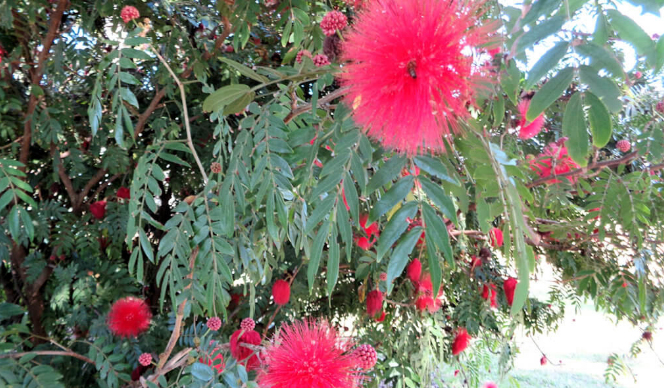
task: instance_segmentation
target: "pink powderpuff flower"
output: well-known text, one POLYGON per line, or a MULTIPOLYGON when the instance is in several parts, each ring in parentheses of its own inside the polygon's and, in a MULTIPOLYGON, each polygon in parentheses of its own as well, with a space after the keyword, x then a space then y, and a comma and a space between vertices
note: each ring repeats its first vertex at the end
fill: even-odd
POLYGON ((260 362, 256 351, 241 345, 243 344, 256 345, 260 345, 261 341, 261 335, 257 332, 253 330, 245 330, 239 329, 233 333, 230 339, 230 347, 231 355, 241 364, 245 365, 246 369, 249 371, 259 368, 260 362))
MULTIPOLYGON (((311 59, 312 59, 312 55, 310 51, 308 50, 302 50, 296 54, 296 62, 298 63, 302 63, 303 57, 308 57, 311 59)), ((315 137, 314 139, 311 141, 315 141, 315 137)))
POLYGON ((337 30, 341 30, 348 25, 347 18, 343 13, 339 11, 334 10, 327 13, 320 22, 320 26, 326 36, 330 36, 335 35, 337 30))
POLYGON ((313 57, 313 62, 316 67, 321 67, 325 66, 330 65, 330 62, 327 56, 323 54, 318 54, 313 57))
POLYGON ((278 279, 274 284, 272 289, 272 293, 274 300, 277 305, 285 305, 289 302, 290 296, 290 283, 282 279, 278 279))
POLYGON ((630 142, 628 140, 622 139, 624 140, 619 140, 616 144, 616 148, 623 152, 624 153, 628 152, 630 150, 631 146, 630 142))
POLYGON ((484 384, 483 388, 498 388, 498 385, 496 383, 490 382, 488 382, 484 384))
POLYGON ((407 276, 410 281, 415 285, 418 283, 421 276, 422 269, 422 265, 421 261, 417 258, 414 258, 407 267, 406 270, 407 276))
POLYGON ((138 360, 139 364, 146 367, 150 365, 152 361, 152 355, 149 353, 143 353, 139 356, 138 360))
POLYGON ((518 281, 514 278, 510 277, 504 281, 503 286, 507 301, 509 306, 512 306, 514 298, 515 290, 518 283, 518 281))
POLYGON ((355 122, 385 147, 410 155, 426 152, 443 152, 445 148, 444 137, 460 130, 459 121, 470 117, 467 107, 477 90, 482 89, 481 82, 488 82, 487 68, 473 63, 473 52, 479 52, 478 46, 488 44, 494 25, 480 25, 479 20, 484 0, 469 1, 461 0, 377 0, 358 15, 352 30, 345 35, 343 59, 348 62, 341 77, 343 85, 349 88, 345 101, 352 108, 355 122))
POLYGON ((133 297, 127 297, 114 302, 108 314, 107 321, 109 328, 114 335, 121 337, 136 337, 140 334, 146 331, 149 327, 152 316, 149 307, 145 301, 141 299, 133 297))
POLYGON ((537 135, 541 130, 544 124, 545 119, 543 114, 541 114, 531 122, 526 120, 526 114, 529 108, 530 100, 526 99, 521 101, 518 105, 519 113, 521 117, 519 123, 520 128, 518 137, 521 139, 529 139, 537 135))
POLYGON ((344 351, 353 345, 342 339, 334 329, 324 321, 305 320, 283 325, 273 341, 265 350, 265 360, 261 369, 258 373, 257 380, 259 387, 264 388, 298 387, 317 388, 355 388, 360 378, 357 368, 357 360, 353 354, 344 351))
POLYGON ((208 319, 207 324, 208 329, 212 331, 218 331, 220 328, 222 323, 220 318, 216 317, 212 317, 208 319))
POLYGON ((245 331, 250 331, 254 329, 255 327, 255 321, 251 318, 245 318, 241 321, 240 328, 245 331))
POLYGON ((466 328, 461 328, 458 330, 452 345, 452 352, 455 356, 459 354, 465 350, 469 344, 471 337, 467 332, 466 328))
POLYGON ((136 19, 140 17, 139 11, 135 7, 131 6, 126 6, 122 8, 121 13, 121 18, 123 19, 124 23, 128 23, 132 20, 136 19))
MULTIPOLYGON (((565 143, 568 138, 566 137, 562 137, 557 141, 547 145, 538 159, 536 159, 537 167, 543 167, 536 171, 540 177, 545 177, 567 173, 575 169, 579 168, 579 165, 571 159, 566 148, 565 143)), ((570 183, 576 183, 576 177, 570 176, 567 178, 570 183)), ((552 179, 547 182, 549 184, 562 182, 559 179, 552 179)), ((531 170, 533 166, 531 162, 531 170)))
POLYGON ((370 344, 364 344, 359 346, 353 351, 353 355, 354 355, 361 369, 368 370, 372 369, 375 365, 377 361, 377 354, 375 350, 370 344))

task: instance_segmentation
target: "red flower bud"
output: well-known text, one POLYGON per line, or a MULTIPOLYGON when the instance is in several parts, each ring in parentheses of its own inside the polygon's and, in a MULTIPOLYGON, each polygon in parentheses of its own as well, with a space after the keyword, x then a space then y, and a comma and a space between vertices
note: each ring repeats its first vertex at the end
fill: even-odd
POLYGON ((98 201, 91 204, 90 205, 90 211, 95 218, 100 220, 104 218, 106 210, 106 201, 98 201))
POLYGON ((503 287, 507 301, 510 307, 511 305, 512 307, 514 296, 515 290, 518 283, 518 282, 515 278, 509 277, 511 278, 506 279, 503 284, 503 287))
POLYGON ((421 261, 417 258, 414 258, 410 263, 407 268, 406 273, 407 271, 407 277, 412 281, 410 282, 416 283, 419 281, 421 274, 422 269, 422 265, 421 261))
POLYGON ((367 295, 366 302, 367 314, 372 317, 375 317, 382 310, 383 298, 383 294, 378 290, 373 290, 367 295))
POLYGON ((272 294, 276 304, 280 305, 284 305, 288 303, 290 298, 290 285, 286 280, 278 279, 274 284, 272 290, 272 294))

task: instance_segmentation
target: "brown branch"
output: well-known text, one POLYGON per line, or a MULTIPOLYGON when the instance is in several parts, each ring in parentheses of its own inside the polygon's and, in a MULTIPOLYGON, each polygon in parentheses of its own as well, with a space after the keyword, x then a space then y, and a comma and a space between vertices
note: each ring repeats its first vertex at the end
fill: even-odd
POLYGON ((94 185, 95 185, 104 178, 104 177, 108 171, 107 169, 101 169, 97 171, 97 172, 84 187, 80 193, 78 197, 78 201, 75 206, 74 211, 78 210, 83 203, 85 198, 94 185))
POLYGON ((136 138, 144 129, 147 122, 149 118, 156 109, 164 105, 160 103, 166 93, 165 88, 161 88, 163 89, 158 90, 153 99, 149 105, 145 110, 138 118, 137 122, 134 129, 134 138, 136 138))
POLYGON ((96 197, 107 187, 115 180, 121 176, 122 176, 122 173, 117 173, 111 177, 106 181, 105 181, 98 187, 90 198, 94 198, 96 197))
POLYGON ((613 167, 630 162, 638 156, 637 150, 617 159, 604 161, 592 164, 586 167, 576 169, 566 173, 552 175, 535 180, 527 184, 526 187, 529 188, 544 184, 557 178, 572 177, 580 176, 589 171, 596 169, 613 167))
MULTIPOLYGON (((180 304, 177 311, 174 329, 164 352, 160 354, 156 372, 147 379, 155 383, 160 375, 167 373, 164 367, 180 336, 184 314, 184 310, 187 301, 186 297, 180 304)), ((191 280, 193 277, 195 261, 200 249, 196 246, 192 251, 189 260, 190 273, 186 277, 191 280)), ((183 292, 191 287, 191 283, 183 289, 183 292)), ((179 352, 176 356, 180 354, 179 352)))
MULTIPOLYGON (((45 64, 52 46, 58 34, 58 31, 61 24, 63 14, 69 5, 69 0, 59 0, 56 10, 52 13, 49 23, 49 27, 46 35, 41 42, 42 49, 39 54, 36 62, 37 66, 30 71, 31 75, 31 83, 34 87, 39 85, 44 71, 45 64)), ((33 91, 30 96, 26 113, 26 119, 24 125, 24 131, 19 158, 19 160, 24 166, 19 169, 24 172, 26 171, 32 137, 32 116, 37 106, 38 98, 33 91)))
MULTIPOLYGON (((284 119, 284 123, 287 124, 291 121, 296 117, 314 108, 310 102, 309 104, 303 105, 291 111, 284 119)), ((348 90, 348 88, 340 88, 323 97, 318 100, 318 104, 325 104, 331 101, 344 95, 348 90)))
POLYGON ((89 358, 79 354, 72 351, 33 351, 29 352, 11 353, 4 354, 0 354, 0 359, 7 358, 19 358, 29 354, 45 355, 60 356, 68 356, 76 358, 90 364, 95 365, 95 362, 89 358))

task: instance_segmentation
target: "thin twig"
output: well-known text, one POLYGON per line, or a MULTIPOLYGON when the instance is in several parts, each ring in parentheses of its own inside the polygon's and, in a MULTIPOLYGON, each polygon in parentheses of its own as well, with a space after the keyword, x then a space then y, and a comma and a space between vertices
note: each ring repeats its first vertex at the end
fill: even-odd
MULTIPOLYGON (((284 119, 284 123, 288 123, 298 116, 314 108, 310 102, 309 104, 303 105, 291 111, 284 119)), ((340 88, 323 97, 318 100, 318 104, 324 104, 342 96, 348 92, 348 88, 340 88)))
POLYGON ((58 351, 52 350, 54 351, 32 351, 28 352, 12 353, 0 354, 0 359, 7 358, 19 358, 31 354, 41 355, 60 356, 67 356, 76 358, 90 364, 95 365, 95 362, 89 358, 79 354, 72 351, 58 351))
POLYGON ((204 180, 204 183, 207 184, 208 178, 204 168, 196 152, 191 135, 191 130, 186 98, 184 86, 177 76, 173 71, 166 61, 156 49, 152 46, 149 46, 152 50, 166 68, 180 89, 182 107, 184 118, 184 124, 187 136, 187 143, 202 175, 204 180))

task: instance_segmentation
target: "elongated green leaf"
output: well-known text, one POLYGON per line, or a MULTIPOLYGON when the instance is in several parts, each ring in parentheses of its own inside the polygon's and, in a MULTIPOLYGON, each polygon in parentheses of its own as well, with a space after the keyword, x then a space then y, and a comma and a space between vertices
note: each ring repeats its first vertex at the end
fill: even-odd
POLYGON ((215 112, 222 109, 228 105, 248 94, 250 89, 249 86, 242 84, 235 84, 222 87, 211 94, 206 98, 203 104, 203 110, 207 112, 215 112))
POLYGON ((609 78, 599 76, 596 70, 587 66, 580 66, 579 72, 582 83, 586 84, 594 94, 598 96, 611 112, 616 113, 622 111, 622 103, 619 99, 621 94, 620 90, 614 82, 609 78))
POLYGON ((417 210, 417 204, 414 200, 405 204, 392 216, 382 232, 381 233, 377 248, 377 255, 376 259, 379 263, 383 257, 389 250, 392 246, 401 236, 405 231, 409 225, 406 218, 413 218, 417 210))
POLYGON ((255 96, 255 92, 247 92, 241 96, 237 99, 227 105, 223 109, 223 115, 229 115, 233 114, 242 113, 245 109, 253 100, 255 96))
POLYGON ((387 293, 389 294, 392 289, 394 280, 401 275, 408 261, 408 257, 415 246, 422 232, 422 227, 415 227, 404 236, 393 251, 388 265, 387 276, 387 293))
POLYGON ((438 159, 430 157, 425 155, 421 155, 414 158, 415 165, 417 166, 431 175, 436 177, 442 180, 449 182, 458 186, 460 185, 459 181, 452 176, 449 172, 445 165, 438 159))
POLYGON ((624 78, 624 72, 621 64, 616 57, 614 53, 603 47, 592 43, 589 43, 576 46, 576 52, 591 59, 590 65, 597 70, 603 69, 620 78, 624 78))
POLYGON ((449 240, 449 236, 446 225, 441 218, 437 215, 435 211, 430 205, 423 203, 422 207, 424 219, 426 226, 426 237, 431 239, 435 244, 443 253, 445 258, 452 268, 455 266, 452 248, 449 240))
POLYGON ((392 180, 400 173, 404 166, 406 162, 406 157, 393 157, 384 164, 372 177, 367 185, 366 190, 366 194, 371 194, 379 188, 383 186, 392 180))
POLYGON ((331 296, 338 279, 339 268, 340 248, 337 242, 337 233, 335 228, 333 228, 331 238, 330 236, 329 252, 327 266, 327 287, 328 295, 331 296))
POLYGON ((514 104, 518 103, 517 95, 519 90, 519 86, 521 78, 521 74, 518 68, 514 59, 512 59, 505 64, 505 71, 500 79, 501 85, 510 100, 514 104))
POLYGON ((595 30, 593 34, 593 41, 596 45, 603 46, 607 42, 609 34, 608 23, 605 16, 603 12, 599 12, 598 15, 595 30))
POLYGON ((655 49, 655 44, 651 38, 635 21, 616 10, 608 10, 607 12, 611 24, 621 38, 634 46, 639 54, 648 56, 652 55, 655 49))
POLYGON ((519 38, 517 45, 517 54, 521 53, 527 48, 532 48, 535 43, 559 31, 562 27, 566 20, 566 17, 562 15, 558 15, 547 19, 535 26, 519 38))
POLYGON ((569 67, 560 71, 555 77, 548 81, 532 99, 527 114, 527 120, 532 121, 536 119, 546 109, 561 96, 564 91, 568 88, 572 81, 574 73, 573 68, 569 67))
POLYGON ((533 1, 532 6, 522 21, 522 25, 526 25, 538 19, 542 16, 548 16, 555 10, 560 7, 562 1, 556 0, 538 0, 534 2, 533 1))
POLYGON ((525 85, 525 89, 529 89, 536 84, 551 70, 557 66, 560 61, 565 55, 569 47, 569 42, 559 42, 539 59, 535 65, 531 69, 528 73, 528 76, 525 85))
POLYGON ((604 147, 610 140, 612 132, 612 121, 608 109, 596 95, 586 91, 584 103, 589 107, 588 112, 588 117, 593 138, 593 145, 599 148, 604 147))
POLYGON ((564 136, 569 138, 566 144, 569 154, 575 162, 582 166, 587 166, 587 156, 589 148, 589 138, 586 126, 585 118, 583 112, 583 103, 581 99, 581 94, 577 92, 570 99, 568 103, 564 114, 562 127, 564 136))
POLYGON ((250 68, 240 63, 226 57, 221 56, 223 57, 219 57, 219 60, 231 66, 243 75, 247 77, 255 80, 262 83, 266 83, 269 82, 269 79, 256 73, 250 68))
MULTIPOLYGON (((323 247, 328 236, 329 232, 329 225, 330 221, 328 219, 321 227, 318 231, 316 236, 313 241, 310 254, 310 258, 307 270, 307 276, 309 287, 309 291, 312 292, 315 279, 320 263, 323 247)), ((336 240, 334 243, 336 244, 336 240)))
POLYGON ((370 212, 369 219, 367 222, 371 223, 389 211, 398 203, 403 200, 413 187, 414 181, 414 177, 411 175, 403 178, 396 183, 394 185, 388 192, 383 195, 379 202, 374 205, 370 212))
POLYGON ((429 180, 425 178, 421 178, 420 180, 423 189, 425 193, 443 213, 447 217, 456 225, 458 224, 455 208, 452 199, 446 194, 442 188, 429 180))

